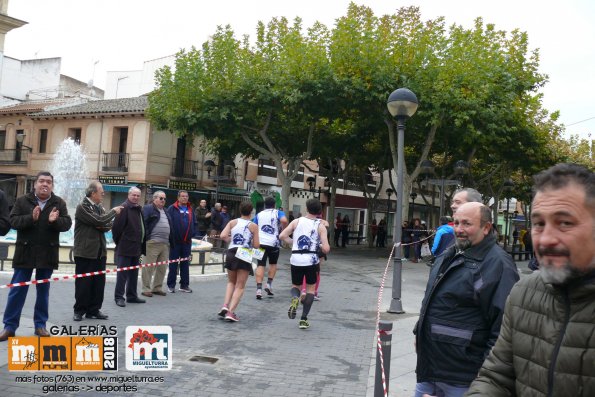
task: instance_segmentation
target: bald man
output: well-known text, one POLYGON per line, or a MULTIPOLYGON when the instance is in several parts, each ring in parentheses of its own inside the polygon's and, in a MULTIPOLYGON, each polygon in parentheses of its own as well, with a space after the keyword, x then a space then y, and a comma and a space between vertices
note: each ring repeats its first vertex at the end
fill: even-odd
POLYGON ((416 397, 425 395, 463 396, 476 376, 486 356, 498 337, 506 298, 519 277, 516 267, 510 255, 497 245, 493 234, 490 209, 479 202, 469 202, 459 206, 454 216, 456 243, 437 258, 431 271, 418 321, 415 328, 417 357, 417 374, 416 397))

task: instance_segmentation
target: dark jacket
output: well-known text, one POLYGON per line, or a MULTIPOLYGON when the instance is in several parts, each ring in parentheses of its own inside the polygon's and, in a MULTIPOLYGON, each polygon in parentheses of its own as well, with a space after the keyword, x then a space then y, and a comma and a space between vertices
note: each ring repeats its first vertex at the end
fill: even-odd
MULTIPOLYGON (((160 219, 160 212, 156 206, 152 203, 144 206, 142 211, 144 220, 146 227, 146 240, 150 240, 151 233, 160 219)), ((164 209, 170 228, 169 241, 170 247, 173 242, 173 227, 172 220, 167 211, 164 209)))
POLYGON ((210 223, 210 228, 220 233, 223 229, 222 225, 223 225, 224 220, 221 214, 221 211, 219 211, 213 208, 211 212, 210 223))
POLYGON ((9 217, 8 201, 7 200, 4 192, 0 188, 0 236, 6 235, 11 228, 9 217))
POLYGON ((196 220, 191 206, 187 203, 188 209, 186 221, 182 219, 183 214, 180 211, 178 201, 166 209, 168 214, 171 219, 171 223, 173 232, 173 245, 192 244, 192 238, 196 232, 196 220))
POLYGON ((195 217, 197 224, 197 230, 201 232, 205 232, 209 229, 210 225, 210 218, 206 218, 206 216, 209 212, 208 208, 203 208, 199 206, 195 210, 195 217))
POLYGON ((76 208, 75 217, 74 244, 73 253, 74 257, 79 257, 91 259, 96 259, 107 256, 105 232, 110 230, 116 213, 113 209, 108 212, 100 205, 95 206, 86 196, 76 208))
POLYGON ((123 208, 115 218, 112 228, 113 239, 116 244, 116 255, 135 257, 145 253, 146 228, 142 214, 142 207, 127 200, 122 204, 123 208))
POLYGON ((471 385, 468 396, 525 396, 529 397, 546 396, 595 396, 595 341, 594 337, 595 295, 595 271, 565 286, 555 286, 551 284, 545 284, 538 272, 525 278, 513 288, 506 306, 500 334, 495 346, 481 368, 479 376, 471 385))
POLYGON ((11 226, 17 231, 17 240, 12 264, 13 268, 23 268, 58 269, 59 255, 59 234, 69 230, 72 225, 72 221, 68 213, 65 201, 52 193, 40 214, 39 219, 35 222, 32 215, 33 210, 38 204, 34 193, 29 193, 17 199, 10 215, 11 226), (49 224, 49 214, 55 207, 59 212, 59 218, 54 222, 49 224))
POLYGON ((449 248, 443 255, 439 256, 431 270, 418 322, 414 331, 417 342, 417 382, 435 381, 467 386, 474 379, 486 356, 498 337, 505 301, 512 287, 519 279, 516 267, 511 257, 497 245, 494 237, 490 234, 479 243, 463 252, 457 252, 455 247, 449 248))

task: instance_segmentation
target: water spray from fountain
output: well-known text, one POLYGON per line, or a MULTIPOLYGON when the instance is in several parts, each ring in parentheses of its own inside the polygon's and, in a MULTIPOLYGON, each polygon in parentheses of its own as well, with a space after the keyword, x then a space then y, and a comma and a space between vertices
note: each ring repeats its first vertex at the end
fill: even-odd
MULTIPOLYGON (((82 147, 71 138, 66 138, 57 148, 50 166, 50 171, 54 178, 54 186, 53 193, 65 200, 69 214, 74 221, 75 209, 85 195, 85 189, 89 182, 89 174, 87 166, 86 155, 82 147)), ((70 231, 61 233, 60 241, 72 244, 73 238, 74 223, 70 231)))

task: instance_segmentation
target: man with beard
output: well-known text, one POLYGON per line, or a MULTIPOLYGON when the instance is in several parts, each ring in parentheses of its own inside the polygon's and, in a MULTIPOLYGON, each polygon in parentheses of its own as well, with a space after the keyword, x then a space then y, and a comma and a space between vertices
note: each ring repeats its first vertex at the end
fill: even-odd
POLYGON ((485 358, 498 337, 506 299, 512 287, 520 279, 516 267, 511 257, 498 245, 492 231, 491 210, 481 203, 467 202, 459 207, 454 215, 456 243, 437 258, 431 271, 418 321, 415 328, 417 357, 417 380, 415 397, 420 397, 425 394, 449 397, 462 396, 476 376, 485 358))
POLYGON ((595 396, 595 174, 584 167, 572 164, 558 164, 536 176, 531 214, 533 247, 540 264, 540 270, 518 283, 511 292, 504 314, 501 333, 494 348, 481 369, 478 378, 472 383, 468 396, 595 396))

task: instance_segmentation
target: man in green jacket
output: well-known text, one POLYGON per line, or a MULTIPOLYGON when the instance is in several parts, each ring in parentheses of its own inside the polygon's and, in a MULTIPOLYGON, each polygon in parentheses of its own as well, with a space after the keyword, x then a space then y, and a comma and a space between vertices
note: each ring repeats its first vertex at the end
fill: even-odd
POLYGON ((584 167, 572 164, 558 164, 536 176, 531 216, 533 246, 540 265, 540 270, 516 284, 510 294, 505 310, 499 338, 468 392, 467 396, 574 396, 595 396, 595 174, 584 167))
MULTIPOLYGON (((120 213, 122 206, 117 206, 107 212, 101 204, 105 193, 101 183, 93 180, 85 190, 85 196, 80 204, 76 208, 73 252, 75 264, 75 274, 82 274, 106 270, 107 252, 105 232, 110 230, 115 216, 120 213)), ((107 320, 108 316, 100 311, 104 298, 105 274, 83 277, 75 279, 75 299, 73 321, 81 321, 84 316, 91 319, 107 320)))

